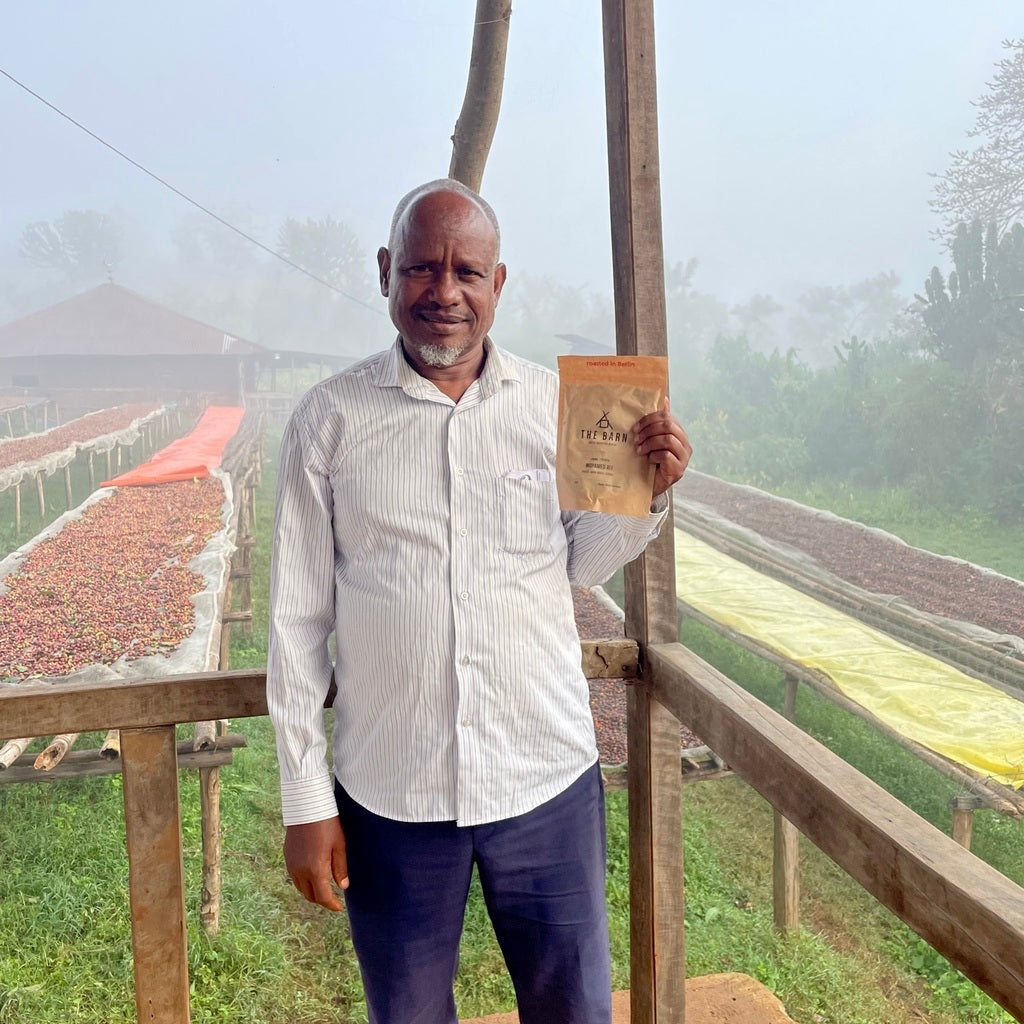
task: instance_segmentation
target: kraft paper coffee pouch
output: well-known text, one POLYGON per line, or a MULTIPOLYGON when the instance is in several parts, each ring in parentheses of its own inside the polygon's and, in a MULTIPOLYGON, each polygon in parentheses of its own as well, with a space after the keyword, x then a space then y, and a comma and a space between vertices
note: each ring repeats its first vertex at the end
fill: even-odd
POLYGON ((667 390, 668 358, 651 356, 559 356, 558 363, 560 380, 556 478, 560 505, 563 510, 577 509, 607 512, 643 517, 649 514, 656 468, 635 451, 632 429, 644 415, 663 409, 667 390))

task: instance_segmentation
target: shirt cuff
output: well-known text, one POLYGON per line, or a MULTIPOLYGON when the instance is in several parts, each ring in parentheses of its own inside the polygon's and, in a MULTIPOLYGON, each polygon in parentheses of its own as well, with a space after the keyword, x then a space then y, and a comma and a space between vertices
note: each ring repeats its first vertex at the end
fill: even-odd
POLYGON ((281 796, 283 821, 286 826, 307 823, 329 819, 338 816, 338 809, 334 794, 334 782, 332 774, 328 772, 315 778, 290 781, 281 780, 281 796))

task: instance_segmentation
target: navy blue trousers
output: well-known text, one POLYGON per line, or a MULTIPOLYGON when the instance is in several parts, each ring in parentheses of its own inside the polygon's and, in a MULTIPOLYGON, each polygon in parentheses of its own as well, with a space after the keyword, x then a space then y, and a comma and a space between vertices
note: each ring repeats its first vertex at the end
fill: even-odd
POLYGON ((453 822, 411 823, 382 818, 361 807, 336 783, 336 795, 346 840, 350 886, 345 895, 353 943, 360 966, 371 1024, 457 1024, 452 986, 458 963, 458 950, 473 865, 477 867, 487 908, 515 989, 521 1024, 610 1024, 610 959, 605 896, 606 857, 603 783, 596 763, 564 792, 527 814, 487 825, 459 827, 453 822))

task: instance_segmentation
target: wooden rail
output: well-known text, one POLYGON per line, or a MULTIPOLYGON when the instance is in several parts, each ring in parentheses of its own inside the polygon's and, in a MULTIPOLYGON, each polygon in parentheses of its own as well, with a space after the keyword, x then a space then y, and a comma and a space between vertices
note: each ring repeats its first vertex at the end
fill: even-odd
POLYGON ((654 696, 709 743, 740 776, 866 889, 1020 1021, 1024 1018, 1024 890, 925 821, 861 773, 678 643, 647 648, 647 673, 654 696))
MULTIPOLYGON (((643 677, 632 687, 699 732, 748 783, 887 907, 898 915, 1016 1018, 1024 1021, 1024 890, 955 843, 813 739, 678 644, 650 644, 643 659, 643 677)), ((0 736, 96 730, 113 724, 121 729, 138 1020, 156 1024, 187 1024, 189 1015, 180 829, 174 723, 266 715, 264 672, 240 671, 161 679, 151 682, 0 686, 0 736)), ((644 891, 630 911, 676 942, 683 928, 683 915, 665 916, 654 892, 644 891)), ((627 640, 584 644, 604 649, 596 664, 602 675, 616 675, 636 660, 637 647, 627 640)), ((651 772, 679 774, 678 741, 674 750, 654 748, 651 772)), ((640 995, 647 1007, 657 1005, 657 993, 651 988, 640 995)), ((655 839, 665 843, 667 833, 656 824, 655 839)), ((638 775, 640 787, 647 785, 647 772, 638 775)))

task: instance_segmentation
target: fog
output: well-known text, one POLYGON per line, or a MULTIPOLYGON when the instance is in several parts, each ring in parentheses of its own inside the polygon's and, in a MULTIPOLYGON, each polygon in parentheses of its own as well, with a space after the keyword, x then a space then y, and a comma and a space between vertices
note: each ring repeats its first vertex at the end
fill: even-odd
MULTIPOLYGON (((374 252, 383 243, 394 203, 410 186, 445 173, 468 68, 474 4, 349 3, 174 5, 42 2, 12 12, 0 48, 0 109, 6 142, 0 208, 0 324, 109 280, 267 348, 357 357, 384 346, 393 334, 375 284, 374 252), (332 291, 272 257, 270 248, 331 282, 332 291)), ((730 445, 797 431, 803 462, 823 431, 787 413, 757 425, 729 403, 745 392, 735 374, 749 378, 749 406, 834 404, 821 374, 839 372, 874 380, 895 361, 938 357, 966 369, 920 316, 925 283, 934 265, 950 274, 949 233, 929 203, 954 150, 968 146, 977 106, 1018 24, 1015 5, 988 0, 943 11, 914 0, 898 5, 737 4, 725 11, 663 2, 657 12, 662 195, 673 394, 707 445, 710 469, 751 476, 751 465, 719 460, 714 431, 727 419, 730 445)), ((482 188, 501 218, 509 282, 493 333, 499 342, 550 365, 570 335, 613 346, 600 4, 527 4, 513 11, 502 112, 482 188)), ((978 431, 1008 406, 1001 396, 969 394, 962 400, 990 407, 978 431)), ((855 420, 874 415, 845 390, 855 420)), ((930 376, 922 391, 939 393, 930 376)))
MULTIPOLYGON (((817 286, 848 287, 884 272, 897 274, 903 294, 916 292, 941 253, 932 237, 929 173, 941 171, 973 122, 972 106, 1018 21, 1014 4, 989 1, 945 10, 940 18, 927 3, 837 5, 740 3, 729 9, 662 3, 657 12, 665 250, 668 264, 697 260, 692 287, 732 307, 760 293, 790 308, 798 296, 817 286)), ((332 217, 352 227, 370 271, 396 198, 417 182, 445 173, 468 64, 474 5, 393 3, 215 4, 56 3, 44 0, 9 11, 0 50, 4 70, 180 190, 274 248, 283 220, 332 217)), ((501 216, 511 276, 543 276, 605 296, 611 291, 599 4, 517 5, 512 18, 504 104, 483 188, 501 216)), ((0 225, 4 278, 0 319, 9 320, 60 290, 17 254, 24 226, 85 208, 109 213, 124 227, 123 256, 113 271, 116 282, 163 295, 191 267, 209 287, 257 272, 267 260, 7 80, 0 80, 0 110, 5 136, 0 225), (209 235, 216 254, 203 268, 173 240, 184 232, 209 235)))

